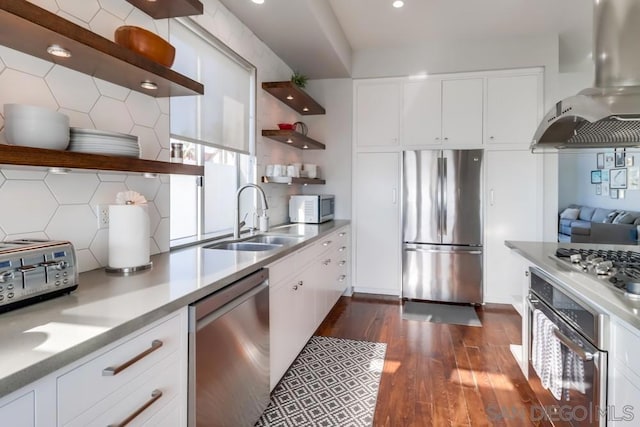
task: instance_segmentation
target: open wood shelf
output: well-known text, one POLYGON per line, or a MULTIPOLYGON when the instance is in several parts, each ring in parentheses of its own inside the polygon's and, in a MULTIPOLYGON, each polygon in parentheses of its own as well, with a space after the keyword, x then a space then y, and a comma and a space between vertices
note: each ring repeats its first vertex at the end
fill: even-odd
POLYGON ((185 16, 198 15, 203 14, 203 4, 197 0, 156 0, 152 1, 146 0, 126 0, 130 3, 147 14, 155 19, 160 19, 185 16))
POLYGON ((262 136, 266 137, 279 142, 301 149, 319 149, 323 150, 327 147, 325 145, 302 134, 293 130, 262 130, 262 136))
POLYGON ((128 157, 111 156, 64 151, 9 145, 0 145, 0 164, 9 165, 52 167, 95 170, 143 173, 174 174, 204 176, 204 167, 200 166, 139 159, 128 157))
POLYGON ((63 66, 154 97, 197 95, 204 93, 204 85, 193 80, 90 31, 29 2, 24 0, 0 0, 0 44, 63 66), (55 57, 47 53, 47 47, 55 43, 70 51, 72 56, 68 58, 55 57), (144 81, 150 81, 158 86, 156 90, 143 89, 139 84, 144 81))
POLYGON ((277 177, 275 181, 271 179, 273 177, 262 176, 262 183, 284 184, 288 185, 295 184, 307 185, 322 184, 326 184, 326 180, 315 178, 305 178, 299 177, 301 178, 291 177, 277 177))
POLYGON ((291 81, 284 81, 280 82, 263 82, 261 87, 273 96, 297 112, 302 115, 312 115, 325 114, 325 109, 305 92, 291 81), (291 100, 287 98, 291 96, 291 100))

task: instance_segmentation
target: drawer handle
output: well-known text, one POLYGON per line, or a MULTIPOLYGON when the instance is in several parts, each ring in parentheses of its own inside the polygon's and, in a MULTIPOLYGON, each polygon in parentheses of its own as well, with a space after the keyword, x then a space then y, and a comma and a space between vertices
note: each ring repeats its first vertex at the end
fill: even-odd
POLYGON ((298 286, 303 286, 304 282, 301 280, 299 281, 298 282, 298 286))
POLYGON ((346 275, 341 275, 338 280, 341 282, 342 282, 346 279, 346 275))
POLYGON ((346 260, 343 260, 339 262, 339 266, 344 266, 346 264, 346 260))
POLYGON ((161 398, 163 394, 161 390, 156 389, 151 392, 151 398, 141 406, 134 412, 121 422, 116 424, 111 424, 107 427, 124 427, 127 425, 159 399, 161 398))
POLYGON ((150 348, 146 350, 135 356, 126 362, 116 367, 108 367, 102 370, 102 376, 114 376, 140 360, 158 349, 163 346, 163 342, 160 340, 153 340, 150 348))
POLYGON ((347 249, 346 246, 343 246, 338 249, 340 252, 341 252, 347 249))
POLYGON ((293 288, 294 291, 297 291, 298 289, 298 285, 294 285, 293 288))
POLYGON ((340 232, 339 235, 339 237, 344 237, 346 234, 346 232, 340 232))
POLYGON ((323 265, 327 266, 328 265, 331 263, 331 259, 326 259, 323 263, 323 265))
POLYGON ((333 242, 330 240, 325 242, 324 241, 323 246, 327 246, 331 244, 333 242))

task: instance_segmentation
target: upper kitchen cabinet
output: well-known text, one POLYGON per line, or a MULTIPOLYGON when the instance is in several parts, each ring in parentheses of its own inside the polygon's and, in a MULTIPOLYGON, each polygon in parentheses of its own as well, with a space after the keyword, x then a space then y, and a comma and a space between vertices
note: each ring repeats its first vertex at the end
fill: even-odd
POLYGON ((262 88, 276 98, 297 112, 302 115, 316 115, 325 114, 326 110, 310 96, 291 81, 283 81, 279 82, 262 82, 262 88))
POLYGON ((60 65, 154 97, 197 95, 205 93, 203 85, 191 79, 92 32, 61 17, 24 0, 0 0, 0 44, 60 65), (49 54, 46 49, 56 44, 70 52, 70 57, 59 57, 49 54))
POLYGON ((197 0, 126 0, 130 3, 147 14, 155 19, 160 19, 185 16, 198 15, 203 14, 203 4, 197 0))
POLYGON ((402 86, 400 80, 385 79, 373 81, 359 81, 355 83, 355 109, 354 113, 355 121, 355 147, 389 146, 398 145, 400 131, 402 86))
POLYGON ((485 141, 489 144, 515 144, 528 146, 531 142, 536 129, 543 113, 543 96, 542 71, 527 75, 508 75, 491 77, 487 77, 486 116, 486 124, 485 141))
POLYGON ((477 145, 482 143, 483 118, 483 89, 484 83, 482 78, 470 78, 466 79, 446 80, 442 81, 442 141, 445 146, 462 146, 477 145))
POLYGON ((403 88, 403 135, 402 140, 403 144, 410 145, 440 144, 442 141, 441 123, 442 125, 442 112, 441 108, 442 98, 442 83, 440 79, 429 78, 422 80, 411 80, 404 83, 403 88))

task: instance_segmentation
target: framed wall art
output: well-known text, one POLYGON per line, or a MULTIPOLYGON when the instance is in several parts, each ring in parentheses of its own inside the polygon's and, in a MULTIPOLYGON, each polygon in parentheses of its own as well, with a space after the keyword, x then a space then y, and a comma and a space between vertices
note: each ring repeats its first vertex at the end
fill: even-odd
POLYGON ((595 194, 597 195, 601 195, 602 193, 602 184, 596 184, 595 187, 595 194))
POLYGON ((614 155, 614 153, 605 153, 604 158, 604 168, 606 169, 610 169, 614 167, 615 160, 614 155))
POLYGON ((597 153, 597 161, 596 168, 599 169, 604 169, 604 153, 597 153))
POLYGON ((602 183, 601 172, 600 170, 592 170, 591 173, 591 183, 594 184, 598 184, 602 183))
POLYGON ((615 154, 615 159, 614 163, 616 168, 621 168, 625 167, 625 159, 626 153, 623 151, 616 151, 615 154))
POLYGON ((609 185, 611 189, 627 189, 627 168, 622 168, 620 169, 612 169, 610 172, 610 178, 609 185))

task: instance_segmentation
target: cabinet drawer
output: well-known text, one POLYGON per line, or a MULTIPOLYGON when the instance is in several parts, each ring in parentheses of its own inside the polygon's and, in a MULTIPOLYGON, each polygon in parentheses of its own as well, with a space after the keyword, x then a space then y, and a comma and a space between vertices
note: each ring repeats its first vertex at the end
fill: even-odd
POLYGON ((0 407, 0 425, 12 426, 13 427, 31 427, 35 426, 35 401, 34 392, 32 391, 14 399, 7 403, 3 400, 0 407))
POLYGON ((276 285, 282 282, 290 276, 294 274, 297 270, 293 267, 298 264, 296 256, 298 254, 294 253, 283 258, 274 263, 267 266, 269 273, 269 278, 270 286, 276 285))
POLYGON ((182 334, 186 334, 186 330, 182 330, 181 316, 177 315, 162 323, 130 339, 109 351, 104 353, 63 375, 57 379, 58 395, 58 416, 61 424, 65 424, 79 415, 107 396, 124 386, 175 351, 179 349, 182 334), (125 367, 114 375, 103 375, 104 370, 125 367), (130 361, 134 362, 127 366, 130 361))
MULTIPOLYGON (((131 425, 143 425, 156 414, 175 401, 179 400, 181 390, 181 378, 187 374, 181 371, 178 352, 175 352, 133 380, 128 385, 117 390, 68 423, 60 423, 66 427, 87 427, 92 426, 101 427, 113 425, 118 425, 129 418, 131 425)), ((96 389, 86 389, 85 393, 95 393, 96 389)), ((180 426, 177 422, 174 426, 180 426)))
POLYGON ((640 376, 640 368, 637 367, 637 358, 640 353, 640 335, 633 331, 629 330, 627 326, 617 322, 611 322, 611 327, 613 330, 613 357, 624 364, 636 374, 640 376))

